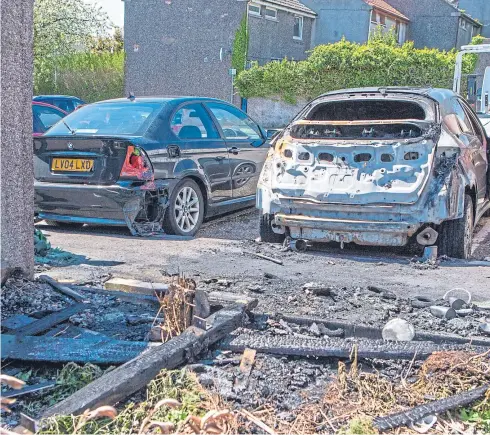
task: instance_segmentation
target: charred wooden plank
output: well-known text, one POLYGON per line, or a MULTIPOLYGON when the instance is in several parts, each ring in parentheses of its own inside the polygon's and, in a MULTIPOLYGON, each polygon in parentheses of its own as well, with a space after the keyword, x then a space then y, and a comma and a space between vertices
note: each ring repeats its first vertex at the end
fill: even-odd
POLYGON ((382 431, 402 426, 406 426, 422 419, 427 416, 434 414, 440 414, 450 410, 466 406, 484 396, 490 388, 490 383, 486 385, 446 398, 430 402, 426 404, 420 405, 410 409, 382 417, 378 417, 373 420, 373 424, 377 429, 382 431))
POLYGON ((211 291, 208 295, 209 301, 212 306, 224 306, 237 303, 245 305, 245 309, 248 310, 254 309, 258 304, 258 299, 250 297, 246 295, 229 292, 215 291, 211 291))
POLYGON ((235 305, 215 313, 213 325, 209 330, 205 331, 194 327, 190 327, 180 335, 161 345, 150 349, 127 363, 109 372, 75 393, 71 396, 46 411, 43 416, 78 414, 89 408, 93 409, 101 405, 108 405, 115 404, 130 395, 147 385, 162 369, 173 369, 195 356, 212 344, 225 337, 242 323, 245 307, 241 305, 235 305))
POLYGON ((134 342, 117 340, 103 341, 98 338, 92 339, 87 338, 81 339, 50 337, 40 336, 42 337, 12 335, 2 334, 1 339, 1 358, 28 361, 71 362, 103 364, 122 364, 137 356, 149 346, 146 342, 134 342))
POLYGON ((64 309, 53 313, 31 323, 19 328, 11 331, 17 335, 24 335, 26 336, 39 334, 66 320, 75 314, 88 308, 86 304, 82 303, 71 305, 64 309))
MULTIPOLYGON (((301 325, 310 325, 314 323, 321 323, 330 329, 336 329, 340 328, 344 330, 344 337, 350 337, 374 339, 382 339, 382 328, 374 327, 360 324, 331 320, 327 320, 323 318, 308 316, 296 316, 284 314, 277 314, 277 318, 283 319, 288 322, 295 323, 301 325)), ((430 341, 441 344, 472 344, 478 346, 485 346, 490 347, 490 340, 483 337, 463 337, 453 334, 444 334, 438 333, 436 334, 424 331, 417 331, 415 335, 415 340, 422 341, 430 341)))
POLYGON ((273 336, 262 334, 243 334, 229 341, 225 348, 238 352, 242 352, 247 348, 254 348, 257 352, 291 356, 348 358, 352 352, 353 346, 357 344, 357 353, 360 358, 395 359, 410 359, 414 358, 420 360, 426 358, 436 351, 461 350, 467 350, 471 349, 479 352, 483 352, 482 348, 469 347, 468 345, 443 345, 426 342, 391 342, 379 340, 355 339, 349 341, 337 338, 312 338, 289 336, 273 336))
POLYGON ((68 287, 57 282, 57 281, 50 277, 46 275, 43 275, 39 276, 39 281, 42 282, 47 283, 52 286, 55 290, 60 292, 73 299, 78 302, 82 302, 84 300, 83 296, 68 287))

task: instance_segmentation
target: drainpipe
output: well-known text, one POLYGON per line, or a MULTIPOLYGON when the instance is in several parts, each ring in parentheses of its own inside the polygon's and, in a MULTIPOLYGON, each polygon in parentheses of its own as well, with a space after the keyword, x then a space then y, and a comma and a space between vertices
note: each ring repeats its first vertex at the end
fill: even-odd
POLYGON ((368 36, 367 41, 369 41, 370 37, 370 33, 372 20, 373 10, 374 8, 371 7, 370 12, 368 27, 368 36))

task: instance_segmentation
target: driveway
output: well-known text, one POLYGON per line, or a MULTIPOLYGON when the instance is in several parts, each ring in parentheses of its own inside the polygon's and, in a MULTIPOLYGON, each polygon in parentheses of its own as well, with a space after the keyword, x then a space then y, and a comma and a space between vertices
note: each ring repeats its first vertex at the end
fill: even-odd
POLYGON ((296 292, 302 292, 303 283, 314 281, 337 287, 355 288, 373 285, 385 288, 405 297, 423 294, 435 298, 441 297, 447 290, 461 286, 472 292, 476 300, 490 300, 490 263, 476 260, 490 257, 490 219, 486 219, 479 224, 475 237, 474 261, 457 260, 443 261, 435 268, 412 261, 413 255, 388 248, 364 248, 348 245, 343 251, 336 245, 319 245, 304 253, 282 252, 278 245, 256 243, 254 239, 258 236, 258 212, 252 208, 207 222, 196 238, 188 240, 173 236, 160 236, 144 238, 132 237, 125 228, 105 227, 87 227, 74 231, 63 230, 43 224, 39 225, 48 237, 53 247, 59 247, 79 256, 77 264, 61 267, 54 267, 46 272, 56 278, 83 281, 97 280, 109 273, 116 277, 131 278, 155 282, 170 281, 169 275, 183 273, 188 277, 194 277, 197 281, 214 278, 222 278, 230 281, 230 291, 246 291, 260 289, 263 298, 272 297, 274 304, 287 302, 287 298, 296 292), (252 253, 261 253, 283 261, 283 266, 257 257, 252 253), (278 279, 266 279, 272 275, 278 279))

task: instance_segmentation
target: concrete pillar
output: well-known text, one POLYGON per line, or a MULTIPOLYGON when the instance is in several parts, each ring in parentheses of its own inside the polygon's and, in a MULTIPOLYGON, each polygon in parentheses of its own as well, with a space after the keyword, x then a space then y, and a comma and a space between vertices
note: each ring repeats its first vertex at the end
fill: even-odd
POLYGON ((0 63, 1 72, 0 87, 0 140, 1 162, 1 256, 2 266, 22 270, 27 277, 33 277, 34 262, 33 239, 33 204, 34 200, 33 181, 32 109, 31 108, 33 81, 33 57, 32 53, 33 31, 33 0, 0 0, 0 26, 1 40, 0 63))

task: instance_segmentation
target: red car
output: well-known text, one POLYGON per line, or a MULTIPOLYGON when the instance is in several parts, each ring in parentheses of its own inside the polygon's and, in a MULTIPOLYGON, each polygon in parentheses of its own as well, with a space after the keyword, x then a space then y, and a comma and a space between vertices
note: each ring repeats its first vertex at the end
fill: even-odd
POLYGON ((49 128, 55 124, 61 119, 65 117, 68 113, 55 106, 45 103, 33 101, 32 103, 33 117, 33 136, 40 136, 46 132, 49 128))

